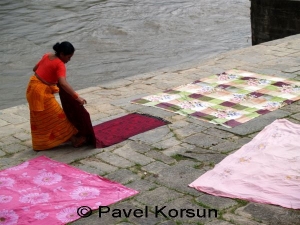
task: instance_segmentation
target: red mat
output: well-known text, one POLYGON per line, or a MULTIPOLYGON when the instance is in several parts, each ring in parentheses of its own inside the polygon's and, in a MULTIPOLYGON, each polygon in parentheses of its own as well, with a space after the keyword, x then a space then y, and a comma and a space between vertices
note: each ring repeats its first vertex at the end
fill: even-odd
POLYGON ((59 93, 63 109, 67 117, 74 126, 78 129, 80 134, 87 137, 89 143, 94 145, 94 147, 100 148, 107 147, 112 145, 123 141, 133 136, 158 127, 168 124, 169 122, 157 117, 152 116, 150 115, 134 113, 115 119, 99 124, 93 127, 91 123, 90 116, 87 110, 82 106, 67 93, 61 88, 59 93))
POLYGON ((94 126, 94 130, 96 142, 96 147, 99 148, 106 147, 123 141, 133 136, 158 127, 170 123, 159 118, 143 114, 133 113, 128 115, 94 126))

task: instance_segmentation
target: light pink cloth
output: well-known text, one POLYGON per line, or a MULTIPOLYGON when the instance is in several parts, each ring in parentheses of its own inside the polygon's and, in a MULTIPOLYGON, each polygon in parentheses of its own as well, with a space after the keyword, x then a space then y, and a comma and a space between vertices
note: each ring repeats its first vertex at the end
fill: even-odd
MULTIPOLYGON (((137 191, 127 188, 120 184, 111 181, 97 175, 87 173, 63 163, 52 160, 44 156, 41 156, 14 167, 0 171, 0 224, 3 225, 50 224, 52 225, 65 224, 80 218, 77 214, 77 209, 81 206, 88 206, 93 209, 97 209, 100 206, 106 206, 138 193, 137 191)), ((87 211, 82 211, 83 215, 87 211)))
POLYGON ((189 186, 212 195, 234 198, 238 198, 261 203, 266 203, 283 206, 287 208, 300 209, 300 125, 291 122, 285 119, 279 119, 264 128, 254 139, 234 153, 228 156, 211 170, 207 172, 194 181, 189 186))

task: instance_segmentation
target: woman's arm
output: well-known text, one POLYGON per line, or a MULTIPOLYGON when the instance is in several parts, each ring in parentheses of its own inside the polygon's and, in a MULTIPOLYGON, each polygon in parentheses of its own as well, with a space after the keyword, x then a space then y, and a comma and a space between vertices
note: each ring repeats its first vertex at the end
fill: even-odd
POLYGON ((81 104, 82 104, 82 105, 87 103, 86 100, 78 96, 78 95, 67 81, 65 77, 59 77, 58 81, 61 87, 69 94, 74 98, 81 104))

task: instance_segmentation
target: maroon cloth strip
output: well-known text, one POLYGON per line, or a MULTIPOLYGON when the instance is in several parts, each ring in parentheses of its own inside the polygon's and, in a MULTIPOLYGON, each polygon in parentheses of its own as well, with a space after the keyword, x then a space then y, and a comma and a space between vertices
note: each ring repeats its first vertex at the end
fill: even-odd
POLYGON ((80 105, 78 101, 77 101, 69 94, 62 88, 58 85, 59 89, 59 95, 61 100, 62 106, 63 109, 69 121, 76 127, 78 131, 78 135, 85 136, 87 139, 87 143, 96 146, 96 142, 93 127, 91 122, 90 115, 83 105, 80 105))
POLYGON ((107 147, 112 145, 123 141, 133 136, 158 127, 168 124, 169 122, 159 118, 143 114, 134 113, 112 120, 111 120, 98 125, 94 126, 94 131, 96 139, 96 147, 99 148, 107 147))

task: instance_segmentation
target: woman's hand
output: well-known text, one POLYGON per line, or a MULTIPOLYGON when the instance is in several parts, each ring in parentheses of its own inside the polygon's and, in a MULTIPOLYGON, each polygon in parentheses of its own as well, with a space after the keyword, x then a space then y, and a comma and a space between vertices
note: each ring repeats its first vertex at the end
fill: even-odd
POLYGON ((78 95, 67 81, 65 77, 59 77, 59 83, 62 88, 75 99, 80 103, 80 105, 88 104, 87 103, 87 101, 79 96, 78 95))
POLYGON ((80 104, 81 105, 87 104, 87 102, 84 98, 80 97, 79 97, 76 99, 80 104))

